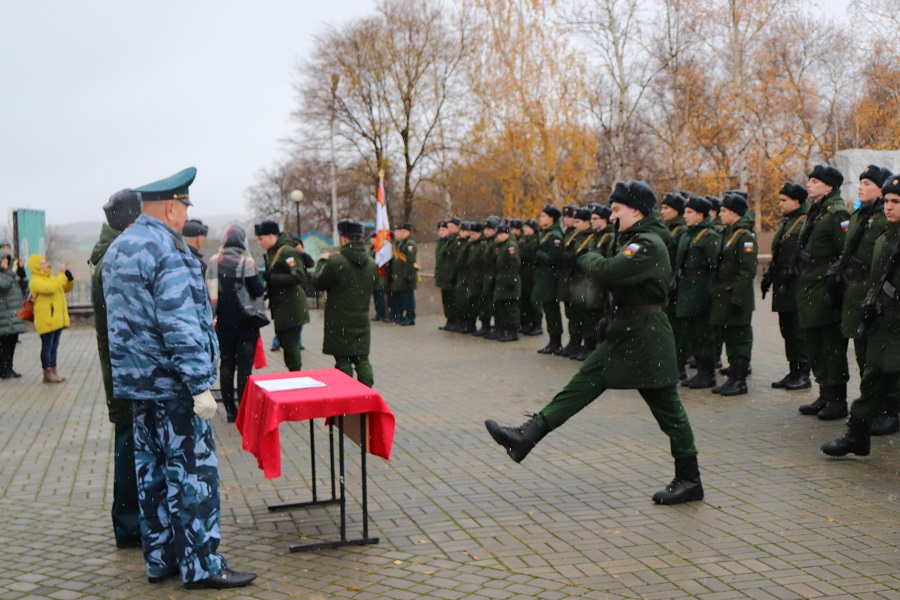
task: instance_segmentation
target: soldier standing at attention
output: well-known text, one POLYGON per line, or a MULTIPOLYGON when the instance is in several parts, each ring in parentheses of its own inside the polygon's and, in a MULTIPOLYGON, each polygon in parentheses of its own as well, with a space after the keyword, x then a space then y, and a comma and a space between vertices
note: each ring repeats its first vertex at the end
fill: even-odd
POLYGON ((592 250, 596 244, 596 237, 591 225, 591 209, 580 207, 574 210, 573 223, 576 232, 569 245, 564 248, 563 253, 560 288, 563 287, 563 279, 567 282, 565 286, 565 298, 569 300, 568 310, 570 337, 570 344, 561 351, 560 355, 576 360, 585 360, 593 349, 584 344, 590 336, 590 308, 595 307, 595 301, 600 294, 599 289, 593 285, 591 279, 577 264, 578 257, 592 250))
POLYGON ((574 225, 575 205, 564 205, 562 212, 563 240, 559 263, 559 273, 556 296, 563 304, 563 309, 567 320, 570 336, 568 344, 552 354, 568 357, 580 347, 581 338, 577 323, 573 331, 572 308, 570 294, 572 276, 574 269, 574 256, 572 244, 578 232, 574 225))
POLYGON ((130 190, 121 190, 111 196, 108 203, 103 207, 108 224, 103 224, 98 242, 94 247, 89 261, 92 275, 91 299, 93 307, 101 374, 104 386, 109 419, 114 425, 114 489, 111 513, 117 547, 122 548, 141 547, 140 518, 135 468, 132 400, 116 397, 113 386, 107 322, 107 308, 103 290, 102 264, 105 253, 114 240, 141 215, 141 202, 139 194, 130 190))
POLYGON ((888 224, 885 232, 876 240, 871 269, 868 277, 869 291, 860 310, 861 329, 857 338, 867 343, 865 364, 860 387, 860 397, 853 402, 845 434, 838 438, 821 446, 821 450, 827 455, 840 457, 851 453, 860 456, 868 456, 870 452, 870 426, 883 406, 884 399, 895 393, 900 382, 900 323, 900 269, 900 178, 891 176, 881 189, 885 200, 884 211, 888 224))
POLYGON ((703 493, 692 429, 677 392, 677 371, 674 338, 664 308, 668 293, 671 270, 664 240, 668 233, 656 210, 656 199, 651 188, 645 182, 617 182, 610 198, 613 216, 617 219, 620 241, 617 252, 607 259, 594 251, 578 258, 579 266, 609 288, 614 298, 616 308, 610 319, 606 337, 573 378, 541 411, 519 427, 504 427, 491 420, 484 422, 494 440, 505 448, 514 461, 521 462, 541 439, 591 403, 607 389, 637 389, 649 407, 660 428, 668 435, 672 454, 675 460, 675 479, 664 489, 653 495, 656 504, 676 504, 703 499, 703 493))
POLYGON ((521 262, 519 247, 511 233, 509 225, 501 224, 497 228, 495 247, 496 258, 495 267, 496 276, 493 291, 493 298, 497 335, 493 338, 501 342, 509 342, 518 340, 518 331, 521 324, 519 308, 519 300, 521 293, 521 278, 520 274, 521 262))
POLYGON ((208 227, 198 219, 190 219, 185 224, 182 230, 181 234, 194 257, 200 262, 205 283, 208 265, 204 259, 203 255, 200 251, 208 235, 208 227))
POLYGON ((772 310, 778 314, 780 332, 784 340, 786 357, 789 362, 789 373, 782 379, 771 384, 772 388, 779 388, 791 390, 806 389, 811 387, 809 365, 802 330, 799 325, 796 292, 796 273, 791 273, 790 261, 796 251, 800 233, 807 218, 809 207, 806 201, 808 194, 805 187, 791 182, 786 182, 778 193, 779 207, 782 218, 775 232, 772 244, 772 256, 769 268, 763 276, 761 284, 763 299, 771 287, 773 291, 772 310))
POLYGON ((480 311, 479 316, 482 326, 474 335, 488 339, 494 339, 496 332, 492 331, 492 321, 494 314, 494 294, 496 251, 496 233, 501 221, 498 216, 490 216, 484 221, 481 251, 479 252, 480 270, 482 277, 482 288, 480 296, 480 311))
POLYGON ((562 317, 557 292, 559 272, 559 264, 563 242, 563 233, 559 223, 561 212, 554 206, 548 203, 539 214, 538 221, 541 228, 538 237, 538 246, 535 255, 535 282, 531 300, 542 305, 550 340, 548 344, 537 352, 543 354, 554 354, 563 348, 561 342, 563 332, 562 317))
POLYGON ((441 288, 442 292, 442 302, 444 302, 447 321, 442 329, 457 333, 461 325, 459 313, 460 308, 457 304, 455 291, 459 257, 464 241, 460 236, 460 220, 456 217, 450 217, 445 221, 447 232, 442 252, 446 278, 445 287, 441 288))
POLYGON ((396 324, 407 326, 415 325, 416 316, 415 293, 418 281, 417 244, 412 235, 412 225, 407 223, 399 226, 395 231, 394 251, 392 265, 391 294, 393 308, 392 315, 392 321, 396 324))
POLYGON ((442 220, 437 223, 437 239, 435 243, 435 257, 434 284, 441 292, 442 309, 445 317, 445 324, 439 327, 440 330, 445 330, 449 325, 451 320, 450 316, 451 308, 448 298, 453 295, 450 292, 449 272, 446 249, 447 248, 449 232, 446 221, 442 220))
MULTIPOLYGON (((687 231, 687 226, 683 216, 685 203, 685 199, 682 195, 674 193, 668 193, 660 203, 659 212, 672 237, 667 244, 674 277, 675 269, 675 256, 680 241, 687 231)), ((671 295, 666 311, 675 336, 678 360, 679 379, 687 379, 686 367, 687 355, 685 351, 684 342, 685 335, 683 330, 682 323, 675 315, 674 297, 671 295)))
POLYGON ((848 339, 841 334, 841 321, 840 304, 829 305, 827 301, 828 289, 826 281, 829 268, 836 262, 842 251, 850 216, 840 192, 844 177, 835 167, 820 164, 815 166, 809 176, 807 190, 812 201, 806 222, 802 229, 791 267, 798 271, 797 295, 799 320, 812 370, 819 385, 820 393, 816 401, 799 407, 800 414, 817 415, 820 420, 833 420, 847 416, 847 384, 849 377, 847 354, 848 339))
MULTIPOLYGON (((584 300, 585 315, 584 320, 584 345, 581 351, 573 358, 580 361, 586 360, 596 349, 598 344, 602 341, 604 324, 600 323, 607 318, 608 292, 594 277, 586 276, 581 279, 583 290, 578 293, 584 300)), ((593 234, 592 247, 591 251, 599 253, 603 257, 610 257, 614 251, 615 237, 615 227, 611 221, 611 210, 609 206, 596 203, 591 210, 590 224, 593 234)))
POLYGON ((466 222, 461 229, 461 234, 465 233, 465 244, 461 249, 457 265, 456 289, 461 315, 461 328, 460 333, 471 334, 476 331, 477 318, 480 307, 479 302, 482 284, 480 273, 477 268, 478 255, 481 247, 482 224, 478 222, 466 222))
POLYGON ((728 397, 748 393, 746 379, 749 369, 753 342, 752 315, 755 308, 755 295, 754 282, 756 274, 758 249, 746 197, 737 192, 725 192, 720 211, 720 219, 726 227, 720 241, 716 271, 712 285, 712 295, 709 321, 711 325, 719 327, 729 361, 728 380, 721 386, 714 387, 711 391, 728 397))
POLYGON ((193 166, 163 180, 133 190, 141 195, 143 214, 112 242, 104 257, 102 268, 114 396, 132 401, 136 468, 145 566, 149 583, 158 583, 180 573, 186 589, 243 587, 254 581, 256 574, 233 572, 217 552, 220 540, 220 503, 217 459, 211 421, 218 405, 209 390, 217 378, 218 351, 209 301, 198 260, 187 250, 180 235, 190 204, 188 188, 197 173, 193 166))
POLYGON ((369 299, 373 291, 377 274, 374 260, 370 257, 363 243, 364 226, 360 221, 342 220, 337 223, 341 246, 337 253, 320 255, 311 283, 316 289, 327 293, 324 320, 323 354, 335 356, 335 368, 352 377, 355 366, 358 381, 370 387, 374 385, 373 369, 369 359, 371 343, 371 325, 368 315, 369 299))
POLYGON ((717 348, 714 328, 709 322, 709 313, 711 305, 710 290, 716 271, 720 239, 719 235, 713 228, 709 214, 712 206, 707 199, 691 194, 685 202, 684 217, 688 230, 680 240, 676 255, 675 292, 675 315, 682 323, 685 353, 696 357, 698 371, 695 375, 682 382, 683 386, 693 389, 710 388, 716 386, 715 365, 717 348))
POLYGON ((290 371, 298 371, 302 369, 302 358, 300 346, 300 338, 302 326, 310 321, 306 295, 302 285, 306 278, 306 272, 301 254, 296 250, 294 242, 286 232, 281 232, 277 223, 273 221, 265 221, 254 226, 259 245, 266 251, 264 277, 275 333, 279 337, 286 367, 290 371))
POLYGON ((523 334, 529 336, 543 335, 542 321, 543 317, 543 309, 541 303, 535 302, 532 298, 535 280, 536 256, 538 245, 538 237, 537 233, 540 227, 535 219, 528 219, 523 222, 522 231, 522 236, 518 241, 522 263, 521 270, 522 289, 520 306, 523 334))
MULTIPOLYGON (((371 320, 377 322, 388 322, 385 292, 385 284, 384 277, 376 270, 375 285, 373 291, 373 302, 375 311, 375 315, 371 320)), ((374 260, 375 258, 375 241, 377 238, 377 233, 373 232, 370 236, 369 256, 374 260)))

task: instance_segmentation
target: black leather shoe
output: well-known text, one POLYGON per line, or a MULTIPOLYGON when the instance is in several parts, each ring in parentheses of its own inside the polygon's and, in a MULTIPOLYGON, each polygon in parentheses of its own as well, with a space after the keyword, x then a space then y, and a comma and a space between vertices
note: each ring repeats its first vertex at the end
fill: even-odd
POLYGON ((818 419, 823 420, 834 420, 843 418, 848 415, 848 409, 846 401, 828 401, 826 404, 817 414, 818 419))
POLYGON ((798 409, 801 414, 809 416, 816 415, 824 408, 828 402, 826 398, 820 397, 811 403, 802 405, 798 409))
POLYGON ((226 567, 216 575, 196 581, 184 583, 184 589, 225 589, 241 587, 249 585, 257 576, 255 573, 242 573, 233 571, 226 567))
POLYGON ((882 411, 873 421, 870 428, 870 435, 877 436, 889 435, 895 433, 900 432, 900 418, 898 418, 898 414, 887 411, 882 411))
POLYGON ((676 477, 665 489, 657 492, 653 495, 652 499, 654 503, 664 505, 671 505, 702 500, 704 496, 702 485, 700 481, 694 482, 682 479, 676 477))

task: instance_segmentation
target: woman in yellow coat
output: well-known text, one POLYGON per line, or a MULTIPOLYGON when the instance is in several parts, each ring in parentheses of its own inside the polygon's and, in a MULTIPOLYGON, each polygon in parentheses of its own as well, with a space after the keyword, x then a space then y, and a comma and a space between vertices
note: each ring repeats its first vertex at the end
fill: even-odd
POLYGON ((50 265, 43 255, 31 255, 27 261, 31 273, 30 290, 34 303, 34 325, 42 341, 41 358, 44 383, 59 383, 66 380, 57 373, 57 353, 62 329, 68 327, 70 323, 65 294, 73 289, 74 285, 73 277, 66 264, 60 264, 58 275, 52 276, 50 265))

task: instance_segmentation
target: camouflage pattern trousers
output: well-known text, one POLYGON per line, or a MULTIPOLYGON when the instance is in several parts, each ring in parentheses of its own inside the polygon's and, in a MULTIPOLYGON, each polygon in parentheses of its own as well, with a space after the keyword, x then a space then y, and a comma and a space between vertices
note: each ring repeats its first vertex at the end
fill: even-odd
POLYGON ((135 461, 145 565, 149 578, 180 573, 184 582, 197 581, 217 574, 226 566, 224 558, 216 553, 220 540, 220 503, 217 459, 211 421, 201 419, 193 413, 193 400, 189 398, 169 401, 137 401, 133 402, 135 461))

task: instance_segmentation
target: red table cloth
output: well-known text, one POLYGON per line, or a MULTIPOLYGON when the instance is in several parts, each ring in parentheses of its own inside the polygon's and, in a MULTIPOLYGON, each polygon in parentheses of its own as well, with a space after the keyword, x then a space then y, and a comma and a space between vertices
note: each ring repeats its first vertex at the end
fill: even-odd
POLYGON ((242 436, 242 448, 255 456, 266 478, 275 478, 281 475, 281 463, 279 426, 281 422, 336 417, 342 415, 367 414, 369 452, 389 460, 395 428, 394 416, 380 394, 337 369, 315 370, 251 375, 245 388, 236 422, 237 427, 242 436), (325 387, 269 392, 259 387, 255 382, 305 376, 325 383, 325 387))

